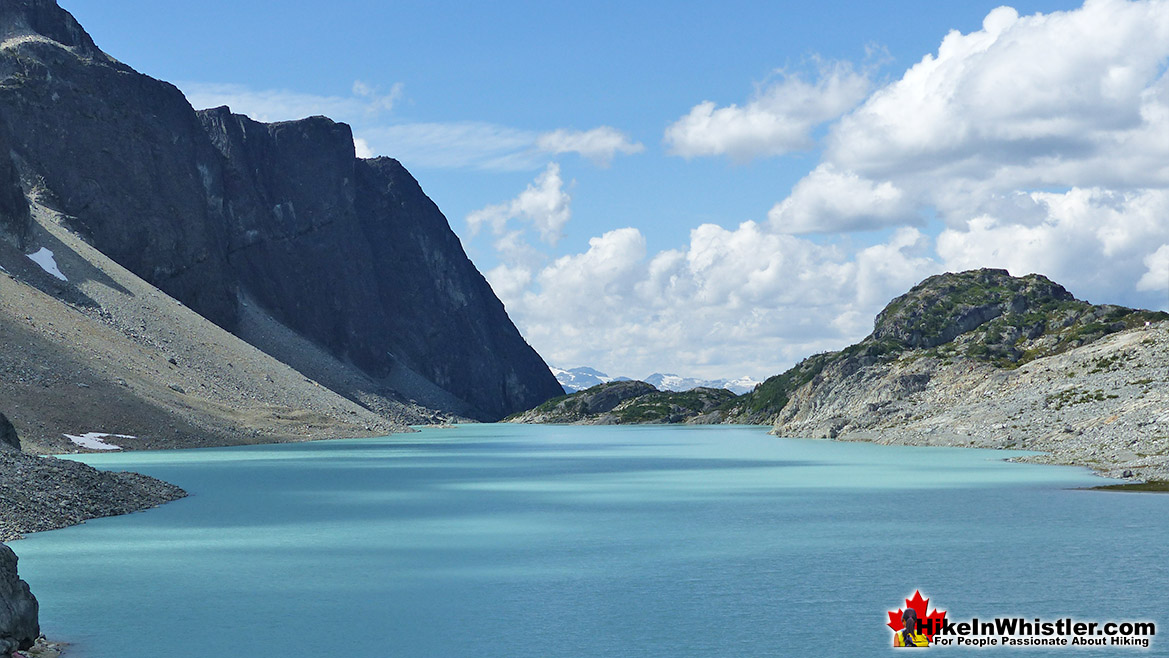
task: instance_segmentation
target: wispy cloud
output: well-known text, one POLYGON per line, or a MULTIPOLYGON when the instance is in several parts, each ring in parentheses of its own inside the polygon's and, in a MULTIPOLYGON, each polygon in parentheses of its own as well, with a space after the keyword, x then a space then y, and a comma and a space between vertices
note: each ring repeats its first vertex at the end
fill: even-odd
POLYGON ((600 166, 607 166, 617 153, 629 155, 644 152, 644 145, 634 142, 625 134, 609 126, 602 126, 586 131, 557 130, 540 135, 536 143, 537 149, 551 154, 576 153, 592 161, 600 166))
POLYGON ((352 124, 361 121, 367 121, 391 110, 405 92, 401 83, 394 84, 388 93, 381 93, 375 88, 361 81, 354 81, 351 96, 318 95, 280 89, 253 89, 244 85, 223 83, 182 82, 178 84, 193 107, 200 109, 227 105, 235 112, 265 122, 295 120, 310 116, 322 115, 352 124))
POLYGON ((533 171, 546 164, 549 155, 575 153, 600 166, 606 166, 618 155, 631 155, 643 151, 645 147, 614 127, 602 126, 583 131, 564 129, 545 131, 518 128, 480 121, 431 122, 402 122, 393 113, 405 94, 404 85, 395 83, 386 91, 359 80, 354 82, 349 96, 318 95, 279 89, 258 90, 237 84, 185 82, 179 84, 193 107, 200 108, 228 106, 235 112, 266 122, 300 119, 308 116, 321 115, 349 124, 354 132, 355 149, 360 157, 387 155, 400 159, 412 167, 504 171, 533 171))
POLYGON ((466 121, 438 123, 409 123, 367 127, 358 131, 375 152, 398 158, 412 167, 449 168, 514 171, 532 170, 546 163, 546 158, 533 147, 539 133, 490 123, 466 121))

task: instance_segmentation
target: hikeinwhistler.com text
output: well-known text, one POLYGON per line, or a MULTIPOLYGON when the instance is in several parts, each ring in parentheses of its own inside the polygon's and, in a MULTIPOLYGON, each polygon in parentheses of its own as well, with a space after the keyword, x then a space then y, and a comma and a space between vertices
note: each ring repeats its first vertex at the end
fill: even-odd
POLYGON ((972 619, 968 621, 954 622, 947 620, 919 620, 918 626, 926 633, 933 633, 932 644, 936 646, 998 647, 1087 646, 1149 648, 1156 633, 1155 621, 1076 621, 1069 617, 1056 620, 1027 619, 1020 617, 1004 617, 991 620, 972 619))

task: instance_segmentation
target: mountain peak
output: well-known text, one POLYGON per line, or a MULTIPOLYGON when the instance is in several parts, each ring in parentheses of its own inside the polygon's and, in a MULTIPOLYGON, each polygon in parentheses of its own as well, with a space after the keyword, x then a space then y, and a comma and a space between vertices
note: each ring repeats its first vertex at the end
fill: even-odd
POLYGON ((28 40, 48 40, 89 57, 99 57, 109 59, 96 45, 90 36, 71 14, 59 6, 55 0, 4 0, 0 5, 0 38, 5 49, 28 40))
POLYGON ((903 346, 913 348, 927 348, 950 342, 956 337, 1002 315, 1030 313, 1065 302, 1076 302, 1074 296, 1058 284, 1037 273, 1013 278, 1006 270, 986 268, 955 273, 946 273, 929 277, 889 303, 876 317, 871 340, 879 342, 890 339, 903 346))

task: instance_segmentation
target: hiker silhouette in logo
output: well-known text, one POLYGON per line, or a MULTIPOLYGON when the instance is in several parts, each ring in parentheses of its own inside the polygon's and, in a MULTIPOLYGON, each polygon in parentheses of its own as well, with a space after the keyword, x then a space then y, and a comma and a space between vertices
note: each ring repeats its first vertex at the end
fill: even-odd
POLYGON ((929 641, 925 635, 918 632, 918 622, 916 610, 908 607, 902 614, 902 620, 904 625, 903 629, 895 634, 894 639, 894 647, 928 647, 929 641))

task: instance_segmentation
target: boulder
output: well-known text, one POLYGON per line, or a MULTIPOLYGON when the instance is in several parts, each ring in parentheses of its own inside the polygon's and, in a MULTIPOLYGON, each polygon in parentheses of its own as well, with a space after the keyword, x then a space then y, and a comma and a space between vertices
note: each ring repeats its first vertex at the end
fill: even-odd
POLYGON ((12 450, 21 451, 21 445, 15 429, 9 420, 2 414, 0 414, 0 450, 12 450))
POLYGON ((19 578, 17 571, 18 558, 7 545, 0 543, 0 656, 8 656, 13 650, 24 650, 32 647, 40 633, 38 618, 39 606, 27 583, 19 578))

